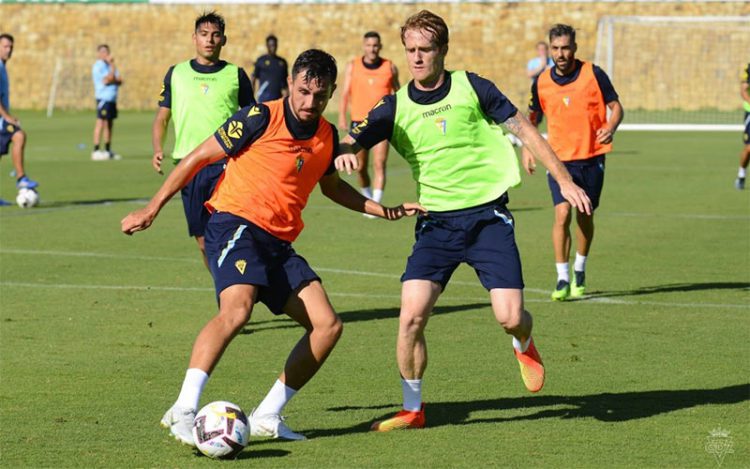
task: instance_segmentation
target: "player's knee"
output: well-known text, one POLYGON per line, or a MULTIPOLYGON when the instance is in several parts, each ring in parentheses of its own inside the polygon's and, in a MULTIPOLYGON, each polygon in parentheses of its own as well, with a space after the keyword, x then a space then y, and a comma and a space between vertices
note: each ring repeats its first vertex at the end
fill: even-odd
POLYGON ((385 172, 387 164, 385 160, 375 160, 373 164, 374 171, 381 173, 385 172))
POLYGON ((18 130, 18 131, 14 133, 11 139, 12 142, 17 145, 20 145, 26 142, 26 134, 24 130, 18 130))
POLYGON ((570 223, 570 215, 571 217, 570 209, 570 205, 566 204, 559 204, 555 206, 555 224, 559 226, 564 226, 570 223))
POLYGON ((427 321, 426 315, 412 312, 408 310, 402 310, 400 317, 400 330, 401 334, 411 337, 418 335, 425 329, 427 321))
POLYGON ((327 324, 324 330, 326 336, 330 342, 335 344, 341 336, 344 328, 343 323, 339 317, 335 314, 335 318, 331 323, 327 324))
POLYGON ((252 303, 249 299, 246 301, 235 301, 228 305, 222 305, 218 319, 222 322, 225 329, 234 333, 238 332, 250 319, 252 308, 252 303))
POLYGON ((520 328, 523 322, 523 308, 522 304, 508 301, 500 304, 496 306, 496 317, 501 326, 505 329, 506 332, 512 332, 520 328))

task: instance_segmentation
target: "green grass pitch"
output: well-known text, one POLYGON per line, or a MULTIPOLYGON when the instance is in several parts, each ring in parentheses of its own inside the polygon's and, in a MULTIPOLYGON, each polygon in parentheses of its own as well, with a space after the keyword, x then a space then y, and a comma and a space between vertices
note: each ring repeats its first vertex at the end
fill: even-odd
MULTIPOLYGON (((375 435, 366 431, 371 421, 399 410, 401 395, 395 350, 401 273, 413 241, 413 219, 394 222, 368 219, 334 205, 315 191, 304 214, 307 227, 294 247, 318 270, 345 327, 343 337, 322 371, 286 408, 289 426, 310 438, 293 444, 255 438, 237 461, 219 464, 171 441, 157 423, 178 393, 194 337, 216 308, 210 276, 200 261, 194 241, 188 238, 179 200, 167 205, 151 230, 128 238, 119 232, 120 219, 142 205, 164 179, 150 169, 150 113, 122 113, 115 126, 114 149, 123 155, 122 161, 92 162, 89 157, 94 113, 61 113, 51 119, 29 112, 19 114, 29 135, 26 170, 40 182, 41 205, 35 209, 0 208, 0 465, 4 467, 280 467, 719 467, 748 467, 750 458, 750 192, 733 189, 741 136, 727 133, 619 133, 607 164, 607 176, 588 273, 589 299, 555 304, 547 299, 555 280, 550 234, 553 213, 543 171, 510 193, 525 274, 527 307, 535 317, 535 338, 548 370, 547 386, 536 396, 524 391, 509 339, 493 320, 486 293, 469 267, 461 266, 441 298, 427 329, 430 360, 424 383, 428 429, 375 435), (730 433, 711 435, 718 427, 730 433)), ((273 383, 302 328, 258 306, 250 323, 231 345, 208 384, 201 402, 229 399, 250 412, 273 383)), ((404 161, 391 154, 385 203, 414 200, 414 185, 404 161)), ((0 198, 15 199, 9 157, 0 160, 0 198)))

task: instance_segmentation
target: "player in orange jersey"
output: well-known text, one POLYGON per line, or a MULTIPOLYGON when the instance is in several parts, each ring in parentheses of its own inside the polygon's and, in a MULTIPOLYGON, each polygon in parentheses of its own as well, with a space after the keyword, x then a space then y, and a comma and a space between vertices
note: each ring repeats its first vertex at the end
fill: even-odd
POLYGON ((391 220, 413 215, 424 210, 417 204, 406 204, 393 208, 387 208, 363 196, 338 176, 332 160, 338 152, 338 135, 335 127, 323 118, 322 114, 334 90, 337 71, 334 58, 321 50, 307 50, 296 59, 289 80, 290 96, 254 106, 243 107, 179 163, 147 206, 130 214, 122 220, 122 232, 131 234, 148 228, 166 202, 206 165, 228 156, 227 167, 207 205, 212 214, 206 227, 205 246, 219 302, 219 313, 206 324, 195 341, 188 369, 177 401, 164 415, 162 422, 180 442, 193 446, 192 424, 203 387, 227 346, 249 319, 255 303, 261 301, 275 314, 286 314, 305 328, 306 332, 290 353, 283 371, 269 393, 250 416, 251 435, 299 440, 305 437, 291 430, 283 423, 280 414, 285 405, 315 374, 329 355, 342 333, 342 323, 330 304, 319 278, 304 259, 294 251, 292 244, 303 228, 301 213, 313 188, 319 184, 324 195, 342 206, 391 220))
MULTIPOLYGON (((363 56, 352 59, 346 66, 343 90, 339 107, 339 129, 349 131, 366 119, 368 113, 384 96, 394 94, 400 87, 397 68, 391 61, 380 56, 382 46, 380 36, 377 32, 369 31, 363 36, 363 56), (348 106, 350 111, 351 125, 347 127, 346 114, 348 106)), ((386 182, 386 167, 389 145, 385 140, 372 147, 374 177, 372 182, 368 170, 368 150, 363 149, 357 155, 360 161, 358 177, 362 193, 377 202, 381 202, 386 182)))
MULTIPOLYGON (((605 154, 611 151, 613 136, 624 115, 618 96, 605 72, 591 63, 577 60, 575 54, 577 48, 574 29, 567 25, 557 24, 549 32, 551 56, 556 64, 553 68, 542 73, 532 85, 530 108, 530 120, 537 126, 540 111, 547 115, 550 146, 565 165, 576 184, 585 190, 592 204, 592 213, 576 212, 577 229, 576 233, 577 245, 572 283, 569 274, 571 206, 561 195, 559 186, 553 177, 547 176, 555 208, 555 218, 552 235, 558 279, 551 299, 560 301, 584 296, 585 290, 585 266, 594 235, 594 209, 598 206, 604 180, 605 154), (607 118, 608 109, 612 114, 607 118)), ((533 174, 535 166, 534 157, 524 149, 523 154, 523 166, 529 174, 533 174)))

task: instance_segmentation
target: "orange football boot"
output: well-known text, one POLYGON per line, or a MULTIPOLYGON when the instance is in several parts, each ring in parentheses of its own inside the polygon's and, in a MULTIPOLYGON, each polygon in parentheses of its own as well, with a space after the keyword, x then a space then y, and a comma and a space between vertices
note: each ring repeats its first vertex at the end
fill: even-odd
POLYGON ((386 432, 394 430, 411 429, 424 428, 425 424, 425 420, 424 403, 423 403, 419 411, 409 411, 403 410, 397 413, 395 416, 385 420, 374 422, 371 427, 371 431, 386 432))
POLYGON ((529 344, 525 353, 521 353, 514 346, 514 352, 518 361, 523 381, 527 389, 531 392, 537 392, 541 390, 544 384, 545 376, 544 366, 541 358, 534 344, 533 339, 529 339, 529 344))

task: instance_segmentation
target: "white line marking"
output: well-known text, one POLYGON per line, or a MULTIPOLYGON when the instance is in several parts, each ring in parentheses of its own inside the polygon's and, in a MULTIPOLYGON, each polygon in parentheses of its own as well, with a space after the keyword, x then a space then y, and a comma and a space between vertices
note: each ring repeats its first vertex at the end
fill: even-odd
POLYGON ((659 218, 688 219, 711 220, 739 220, 750 221, 750 216, 744 215, 729 215, 707 214, 679 214, 671 213, 667 214, 659 213, 647 213, 625 212, 610 212, 612 213, 603 212, 602 214, 606 216, 627 217, 652 218, 658 217, 659 218))
MULTIPOLYGON (((11 249, 0 249, 0 254, 41 255, 80 257, 109 258, 140 260, 154 260, 199 263, 200 259, 177 257, 121 255, 105 253, 11 249)), ((165 286, 139 286, 56 284, 10 282, 0 282, 2 286, 65 288, 124 290, 185 291, 214 291, 210 288, 171 287, 165 286)), ((603 297, 588 297, 585 301, 611 305, 656 306, 694 308, 731 308, 750 309, 750 304, 691 303, 660 302, 648 301, 634 301, 603 297)), ((313 267, 315 271, 347 275, 354 275, 394 279, 400 279, 399 275, 333 268, 313 267)), ((399 298, 399 295, 382 295, 363 293, 329 293, 334 296, 373 298, 399 298)), ((448 295, 445 300, 488 301, 488 296, 481 298, 476 297, 464 298, 452 297, 448 295)), ((449 284, 457 285, 481 287, 478 280, 473 282, 453 280, 449 284)), ((523 292, 547 295, 550 291, 545 289, 525 288, 523 292)), ((550 300, 529 299, 525 298, 524 302, 535 303, 549 303, 550 300)))

